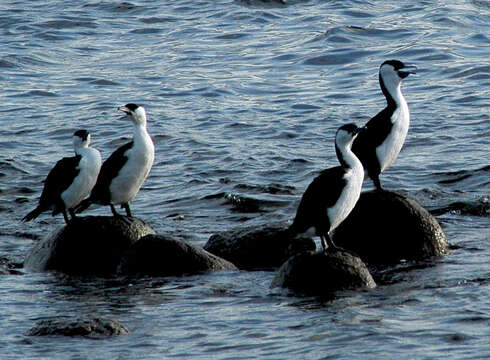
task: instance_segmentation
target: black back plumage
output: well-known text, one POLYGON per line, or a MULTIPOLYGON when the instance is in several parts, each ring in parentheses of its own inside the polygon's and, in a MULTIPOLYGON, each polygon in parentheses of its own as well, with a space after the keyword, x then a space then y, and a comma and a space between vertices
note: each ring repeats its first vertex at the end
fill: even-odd
POLYGON ((390 106, 388 106, 380 112, 365 125, 364 129, 357 137, 354 141, 352 146, 352 150, 359 159, 370 176, 379 174, 381 170, 379 162, 376 153, 376 148, 381 145, 390 133, 393 126, 393 124, 390 119, 395 109, 390 106))
POLYGON ((296 216, 290 229, 296 233, 303 233, 313 226, 318 234, 325 234, 329 231, 330 227, 327 214, 327 209, 335 204, 346 184, 344 177, 347 170, 340 166, 323 170, 310 184, 304 193, 297 210, 296 216))
POLYGON ((43 190, 37 207, 23 218, 23 221, 29 221, 37 217, 41 213, 52 208, 53 208, 52 216, 53 216, 65 210, 65 205, 61 199, 61 195, 73 182, 73 181, 80 171, 79 164, 81 158, 80 154, 73 157, 65 157, 58 161, 48 174, 45 180, 43 190))
POLYGON ((89 201, 105 205, 109 204, 111 200, 109 188, 113 179, 117 176, 122 167, 123 167, 129 158, 124 154, 133 147, 133 141, 132 141, 124 145, 123 145, 113 152, 108 159, 103 162, 96 184, 92 190, 89 201))

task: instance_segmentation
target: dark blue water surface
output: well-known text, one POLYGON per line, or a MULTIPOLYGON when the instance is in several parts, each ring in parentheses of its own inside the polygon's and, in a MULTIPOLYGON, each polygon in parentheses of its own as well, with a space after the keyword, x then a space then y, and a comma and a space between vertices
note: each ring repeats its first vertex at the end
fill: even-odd
MULTIPOLYGON (((283 4, 273 1, 33 1, 19 0, 0 3, 0 259, 12 269, 0 277, 0 358, 11 359, 251 359, 437 359, 480 359, 490 357, 490 224, 489 217, 490 173, 490 10, 489 1, 292 1, 283 4), (201 246, 211 234, 238 226, 252 226, 291 219, 304 188, 321 168, 337 165, 333 144, 334 129, 347 122, 364 123, 385 105, 376 76, 380 63, 393 57, 418 66, 418 74, 405 79, 403 88, 412 116, 408 137, 398 160, 382 177, 383 185, 417 200, 436 215, 454 249, 449 256, 422 264, 404 263, 390 270, 389 280, 370 292, 345 292, 328 301, 268 289, 275 272, 231 272, 179 278, 115 279, 77 279, 54 273, 27 273, 20 266, 26 253, 36 241, 63 225, 63 218, 44 215, 29 224, 18 221, 36 205, 44 176, 59 158, 72 154, 71 136, 75 129, 87 128, 104 158, 131 136, 131 126, 115 108, 130 101, 146 106, 149 130, 156 142, 156 160, 149 177, 132 204, 133 213, 151 224, 158 233, 176 233, 201 246), (39 320, 52 316, 107 317, 122 322, 131 334, 102 340, 58 337, 31 337, 26 334, 39 320), (254 204, 251 209, 241 206, 246 200, 254 204)), ((91 209, 90 214, 110 215, 108 207, 91 209)))

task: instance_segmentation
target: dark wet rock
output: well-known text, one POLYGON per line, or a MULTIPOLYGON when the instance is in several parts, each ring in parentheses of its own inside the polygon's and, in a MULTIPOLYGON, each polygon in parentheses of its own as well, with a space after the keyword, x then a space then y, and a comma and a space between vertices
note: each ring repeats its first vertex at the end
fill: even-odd
POLYGON ((15 262, 15 261, 8 256, 0 256, 0 275, 18 275, 23 273, 19 270, 22 268, 22 263, 15 262))
POLYGON ((232 263, 208 252, 201 248, 180 240, 161 235, 148 235, 141 239, 132 246, 124 256, 121 262, 120 268, 120 272, 127 275, 179 276, 219 270, 238 270, 232 263))
POLYGON ((241 269, 251 270, 256 269, 266 269, 277 268, 283 264, 287 259, 296 254, 305 251, 315 250, 316 246, 313 240, 309 238, 295 238, 288 230, 288 225, 284 223, 277 223, 279 224, 265 225, 253 228, 241 228, 223 232, 212 235, 204 247, 208 251, 225 259, 231 262, 241 269))
POLYGON ((56 335, 74 337, 103 338, 129 334, 129 330, 122 324, 113 320, 108 319, 94 318, 86 320, 61 318, 51 318, 39 321, 27 334, 29 336, 39 336, 56 335))
POLYGON ((334 232, 333 239, 337 246, 353 251, 369 264, 387 264, 396 263, 402 260, 421 260, 436 256, 442 256, 449 253, 449 246, 442 228, 434 217, 415 201, 395 193, 387 191, 371 191, 362 193, 360 198, 353 211, 334 232))
POLYGON ((130 246, 144 236, 156 233, 149 225, 136 218, 95 216, 80 217, 50 234, 34 246, 27 255, 24 264, 25 268, 32 271, 39 271, 54 270, 69 274, 84 275, 98 275, 102 276, 114 274, 120 261, 122 254, 126 252, 130 246))
POLYGON ((271 287, 280 287, 287 288, 308 295, 322 296, 329 295, 341 290, 367 289, 374 288, 376 284, 366 266, 359 257, 355 256, 347 251, 339 250, 340 251, 314 252, 307 252, 299 254, 291 258, 285 263, 281 267, 272 282, 271 287))
POLYGON ((264 202, 257 199, 236 194, 231 194, 231 193, 224 196, 226 203, 231 205, 233 211, 244 213, 251 213, 262 212, 262 205, 264 205, 264 202))

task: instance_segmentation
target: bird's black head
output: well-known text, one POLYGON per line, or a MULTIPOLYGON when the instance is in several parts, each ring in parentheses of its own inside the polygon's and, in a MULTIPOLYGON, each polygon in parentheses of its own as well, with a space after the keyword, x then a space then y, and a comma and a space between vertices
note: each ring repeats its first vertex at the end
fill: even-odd
POLYGON ((390 65, 397 71, 401 69, 405 66, 403 62, 398 60, 386 60, 381 66, 385 65, 386 64, 390 65))
POLYGON ((358 128, 354 123, 350 123, 340 126, 336 132, 335 143, 335 148, 337 156, 339 161, 343 167, 349 167, 349 164, 347 164, 344 156, 346 151, 351 149, 352 144, 354 140, 357 136, 359 132, 365 128, 358 128))
POLYGON ((119 108, 121 110, 127 114, 130 115, 132 113, 134 113, 139 106, 139 105, 133 103, 129 103, 119 108))
POLYGON ((363 128, 357 127, 357 125, 353 123, 349 123, 349 124, 342 125, 337 131, 342 131, 347 133, 353 136, 359 133, 363 128))
POLYGON ((83 130, 77 130, 74 134, 74 136, 80 137, 82 141, 87 141, 87 140, 89 136, 89 132, 87 130, 83 130))
POLYGON ((354 123, 350 123, 340 126, 336 133, 335 141, 335 145, 337 150, 345 148, 350 146, 357 135, 363 128, 358 128, 354 123))
POLYGON ((388 60, 384 62, 383 63, 380 68, 381 69, 386 65, 390 65, 397 74, 402 79, 406 78, 408 75, 413 74, 415 73, 416 67, 411 65, 407 65, 402 62, 403 61, 395 60, 388 60))

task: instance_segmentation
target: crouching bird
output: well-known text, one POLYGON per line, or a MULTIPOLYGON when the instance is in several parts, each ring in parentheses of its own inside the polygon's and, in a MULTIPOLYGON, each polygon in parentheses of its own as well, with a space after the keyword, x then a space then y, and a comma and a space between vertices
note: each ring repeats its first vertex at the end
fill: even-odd
POLYGON ((335 147, 340 166, 330 168, 323 171, 310 183, 303 195, 297 210, 295 218, 289 229, 296 235, 319 236, 324 250, 333 250, 338 249, 331 239, 330 234, 351 212, 358 200, 361 192, 364 175, 364 170, 361 162, 351 149, 353 141, 362 130, 354 124, 347 124, 342 126, 337 130, 335 138, 335 147))
POLYGON ((75 153, 75 157, 65 157, 58 161, 48 174, 45 180, 43 190, 39 200, 38 206, 23 218, 22 221, 30 221, 36 218, 43 212, 48 210, 52 210, 52 216, 62 213, 67 224, 70 221, 68 213, 75 219, 75 213, 74 208, 90 193, 96 182, 101 166, 101 156, 98 150, 90 147, 91 137, 89 132, 85 130, 77 130, 73 136, 73 142, 75 153))

